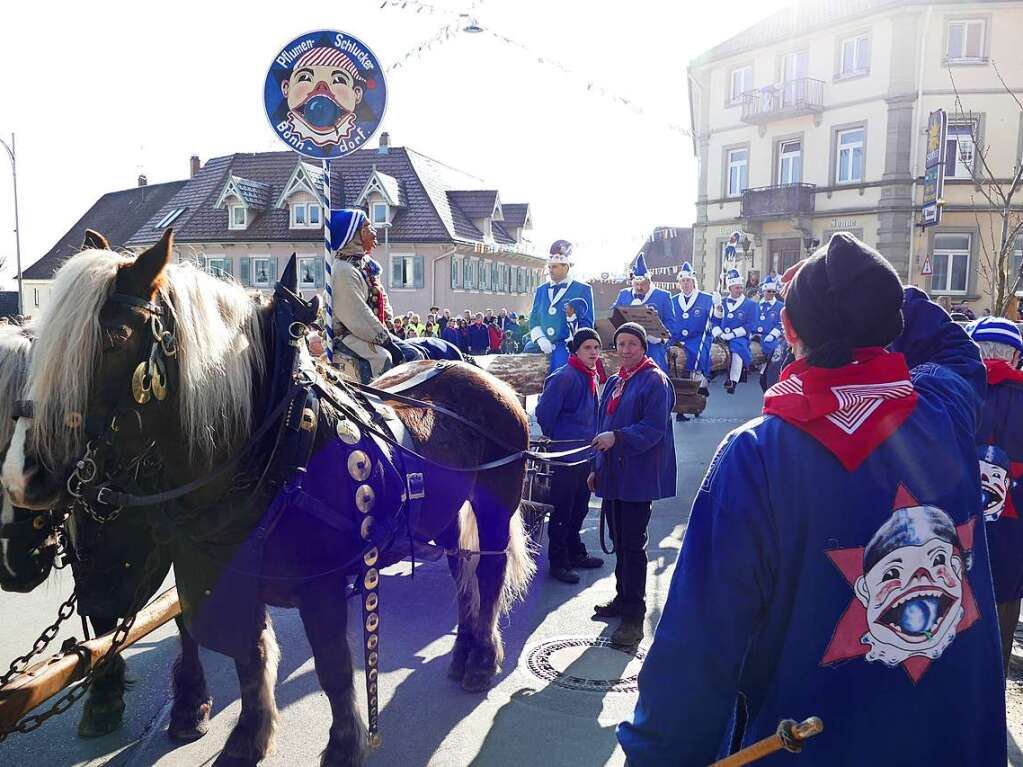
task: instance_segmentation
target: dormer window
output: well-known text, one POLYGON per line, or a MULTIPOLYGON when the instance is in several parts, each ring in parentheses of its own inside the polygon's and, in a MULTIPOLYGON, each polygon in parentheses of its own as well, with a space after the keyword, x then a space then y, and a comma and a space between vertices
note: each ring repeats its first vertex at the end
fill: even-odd
POLYGON ((370 208, 370 214, 371 222, 375 225, 385 225, 389 223, 389 205, 385 202, 373 202, 370 208))
POLYGON ((236 230, 245 229, 247 225, 247 211, 245 205, 236 204, 228 205, 229 223, 229 229, 234 229, 236 230))
POLYGON ((299 229, 304 228, 316 228, 322 226, 321 211, 321 207, 318 203, 312 202, 296 202, 291 204, 290 208, 291 212, 291 220, 290 227, 299 229))

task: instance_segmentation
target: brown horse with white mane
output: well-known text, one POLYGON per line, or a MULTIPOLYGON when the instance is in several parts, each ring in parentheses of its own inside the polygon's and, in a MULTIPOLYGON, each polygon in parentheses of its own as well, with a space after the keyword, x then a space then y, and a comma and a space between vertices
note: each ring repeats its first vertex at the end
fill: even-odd
MULTIPOLYGON (((432 378, 421 375, 435 363, 415 363, 391 372, 384 384, 395 385, 419 376, 403 394, 429 404, 424 407, 396 401, 386 415, 402 425, 422 473, 406 471, 412 455, 385 438, 383 418, 372 422, 357 419, 358 392, 328 385, 307 367, 277 378, 283 329, 298 343, 293 324, 282 329, 274 311, 287 293, 280 288, 273 302, 254 300, 240 288, 184 264, 171 264, 172 234, 136 258, 90 249, 70 259, 57 274, 32 359, 27 390, 33 417, 19 419, 3 468, 4 485, 17 505, 39 509, 74 500, 100 514, 111 514, 110 499, 126 504, 121 514, 145 514, 170 543, 185 618, 201 642, 234 656, 241 684, 242 712, 216 765, 255 765, 272 749, 276 715, 273 689, 278 653, 264 605, 298 607, 315 657, 316 669, 334 716, 322 765, 360 765, 366 739, 354 708, 352 659, 346 641, 345 589, 348 575, 358 571, 364 591, 375 587, 377 559, 386 560, 385 544, 407 535, 445 547, 458 587, 458 633, 450 672, 468 691, 484 690, 498 671, 503 655, 497 619, 524 590, 534 570, 518 511, 528 437, 527 419, 513 392, 490 375, 456 362, 432 378), (153 479, 140 480, 138 466, 155 460, 161 469, 153 479), (323 397, 308 400, 312 378, 323 397), (286 381, 287 398, 279 398, 279 381, 286 381)), ((367 647, 367 669, 375 686, 375 635, 367 647)), ((375 593, 367 596, 363 612, 376 610, 375 593)), ((375 629, 380 621, 374 612, 366 621, 375 629)))

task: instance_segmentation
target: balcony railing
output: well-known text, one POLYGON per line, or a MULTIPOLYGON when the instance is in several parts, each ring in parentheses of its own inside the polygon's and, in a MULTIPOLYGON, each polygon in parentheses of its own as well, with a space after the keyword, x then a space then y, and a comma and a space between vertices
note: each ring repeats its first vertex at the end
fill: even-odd
POLYGON ((741 216, 752 219, 807 215, 815 213, 815 203, 816 185, 799 183, 746 189, 743 193, 741 200, 741 216))
POLYGON ((768 86, 743 94, 742 111, 742 121, 753 124, 762 124, 775 120, 809 114, 819 114, 823 108, 823 81, 811 78, 797 78, 774 85, 768 86))

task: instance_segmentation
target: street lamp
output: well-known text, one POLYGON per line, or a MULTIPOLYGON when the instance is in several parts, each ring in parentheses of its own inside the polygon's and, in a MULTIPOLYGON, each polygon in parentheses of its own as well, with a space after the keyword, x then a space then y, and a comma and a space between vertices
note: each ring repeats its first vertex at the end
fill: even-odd
POLYGON ((20 248, 20 232, 18 208, 16 164, 15 143, 15 136, 12 131, 10 146, 0 138, 0 143, 7 152, 11 163, 14 195, 14 203, 16 250, 16 258, 18 289, 18 315, 24 315, 22 274, 20 248))

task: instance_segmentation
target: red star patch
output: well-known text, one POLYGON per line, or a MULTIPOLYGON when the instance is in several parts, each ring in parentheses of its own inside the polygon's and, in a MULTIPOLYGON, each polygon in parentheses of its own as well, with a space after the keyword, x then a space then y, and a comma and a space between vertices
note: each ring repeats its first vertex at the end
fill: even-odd
MULTIPOLYGON (((868 632, 866 608, 855 594, 838 623, 824 655, 821 660, 821 665, 832 665, 851 659, 865 656, 872 648, 861 640, 868 632)), ((854 591, 856 581, 864 574, 863 565, 864 547, 830 550, 825 552, 854 591)), ((980 619, 980 613, 965 571, 962 577, 963 590, 962 597, 963 615, 957 626, 957 634, 967 629, 980 619)), ((933 660, 924 656, 910 656, 900 664, 915 685, 924 674, 933 660)), ((972 548, 975 519, 971 518, 968 522, 955 527, 964 550, 968 551, 972 548)), ((900 485, 893 507, 896 510, 920 505, 904 487, 900 485)))
POLYGON ((1013 461, 1010 467, 1010 475, 1013 481, 1009 488, 1005 499, 1002 513, 1000 518, 1009 518, 1018 519, 1019 515, 1015 505, 1013 492, 1015 488, 1013 486, 1023 475, 1023 462, 1017 462, 1013 461))

